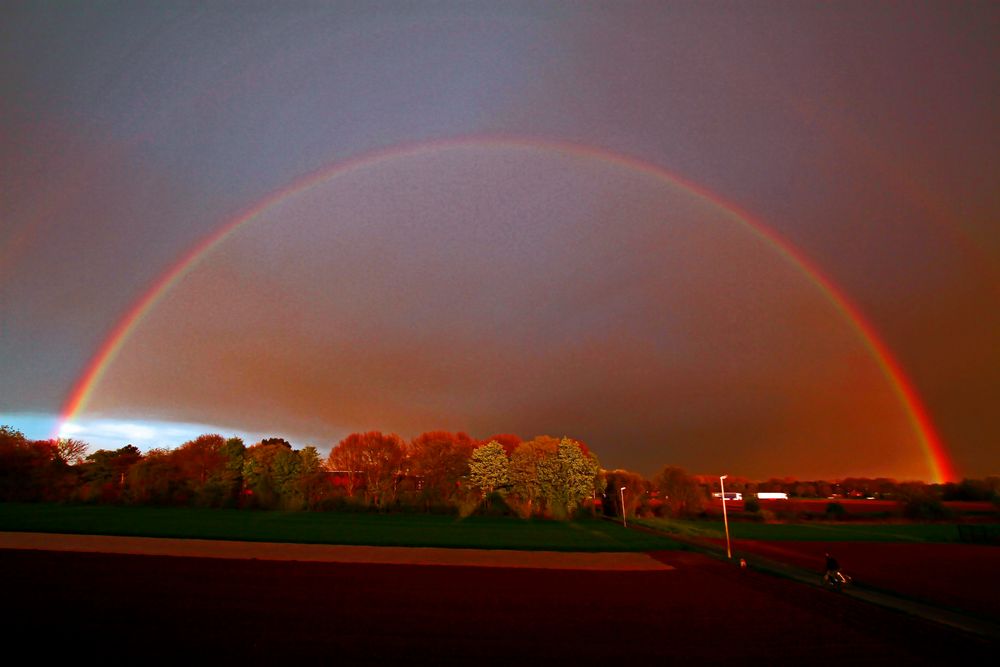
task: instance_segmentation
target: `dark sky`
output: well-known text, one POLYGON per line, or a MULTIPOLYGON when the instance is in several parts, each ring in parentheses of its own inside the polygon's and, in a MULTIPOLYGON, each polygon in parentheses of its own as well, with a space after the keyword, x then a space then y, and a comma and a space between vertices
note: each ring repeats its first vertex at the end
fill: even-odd
POLYGON ((76 419, 62 431, 101 446, 174 446, 201 430, 273 435, 326 449, 351 430, 505 432, 575 436, 589 443, 606 465, 651 473, 669 462, 700 473, 813 477, 872 475, 928 479, 933 473, 908 410, 856 325, 815 280, 814 270, 846 297, 899 365, 962 477, 1000 474, 1000 145, 1000 7, 995 3, 189 3, 7 3, 0 13, 0 421, 45 438, 83 370, 127 312, 187 252, 246 211, 275 202, 200 257, 134 328, 76 419), (736 207, 780 241, 773 243, 727 208, 736 207), (324 172, 308 190, 292 186, 324 172))

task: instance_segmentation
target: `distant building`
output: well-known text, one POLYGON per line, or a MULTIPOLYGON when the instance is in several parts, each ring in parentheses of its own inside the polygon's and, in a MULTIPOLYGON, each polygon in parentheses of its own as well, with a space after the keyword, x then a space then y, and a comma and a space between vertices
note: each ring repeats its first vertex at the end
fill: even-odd
POLYGON ((777 499, 786 500, 788 499, 788 494, 784 492, 757 492, 757 498, 761 500, 773 500, 777 499))

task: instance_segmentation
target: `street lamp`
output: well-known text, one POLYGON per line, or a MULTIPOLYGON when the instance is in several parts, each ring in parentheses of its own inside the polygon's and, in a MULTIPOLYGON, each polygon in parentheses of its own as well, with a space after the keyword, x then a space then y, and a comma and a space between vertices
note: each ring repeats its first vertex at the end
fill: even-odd
POLYGON ((623 527, 627 527, 626 516, 626 510, 624 500, 624 490, 627 488, 623 485, 620 489, 621 504, 623 523, 623 527))
POLYGON ((729 475, 722 475, 720 478, 720 486, 723 508, 724 523, 726 535, 727 553, 727 558, 731 559, 732 557, 731 553, 729 529, 728 528, 728 522, 726 508, 726 496, 724 488, 724 481, 729 475))

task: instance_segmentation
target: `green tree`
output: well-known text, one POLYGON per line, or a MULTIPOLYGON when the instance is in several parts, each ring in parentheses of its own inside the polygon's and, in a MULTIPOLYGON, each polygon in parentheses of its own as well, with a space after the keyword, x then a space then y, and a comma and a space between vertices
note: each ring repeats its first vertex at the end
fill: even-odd
POLYGON ((494 440, 473 450, 469 463, 469 478, 472 486, 481 490, 485 495, 509 485, 509 461, 503 446, 494 440))
POLYGON ((282 502, 274 472, 276 459, 291 452, 290 448, 281 443, 267 442, 262 441, 246 449, 244 456, 242 474, 243 481, 250 505, 263 508, 277 508, 282 502))
POLYGON ((536 468, 539 488, 551 512, 558 517, 567 517, 587 498, 591 498, 595 492, 595 483, 600 476, 600 467, 595 457, 586 455, 578 443, 564 436, 559 442, 554 456, 546 456, 539 459, 536 468))

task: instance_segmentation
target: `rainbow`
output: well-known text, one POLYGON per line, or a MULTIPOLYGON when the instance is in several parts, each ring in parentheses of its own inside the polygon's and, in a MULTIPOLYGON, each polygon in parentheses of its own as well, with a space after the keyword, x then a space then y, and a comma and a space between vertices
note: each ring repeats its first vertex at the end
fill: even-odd
POLYGON ((956 478, 953 465, 913 385, 873 327, 845 294, 806 256, 775 231, 736 206, 696 184, 682 178, 657 165, 638 158, 583 144, 531 138, 498 136, 494 137, 475 136, 401 145, 363 154, 315 172, 295 181, 245 210, 201 240, 162 273, 116 324, 73 385, 57 422, 57 432, 83 412, 96 387, 131 334, 162 297, 210 251, 225 241, 233 232, 284 200, 329 180, 361 168, 372 167, 384 162, 430 151, 461 147, 484 148, 526 148, 551 151, 619 166, 680 187, 724 210, 737 222, 766 243, 814 284, 852 327, 877 364, 900 403, 920 444, 933 480, 938 483, 956 478))

